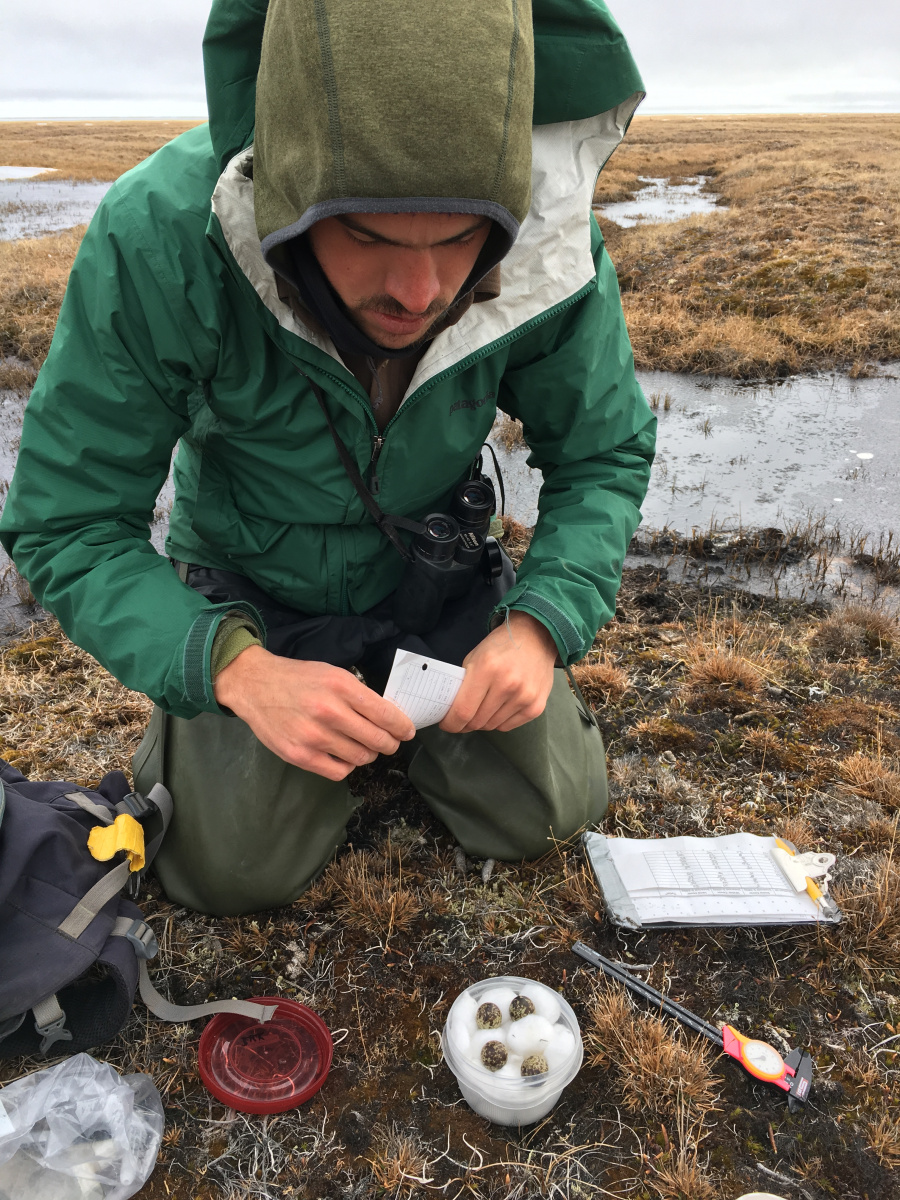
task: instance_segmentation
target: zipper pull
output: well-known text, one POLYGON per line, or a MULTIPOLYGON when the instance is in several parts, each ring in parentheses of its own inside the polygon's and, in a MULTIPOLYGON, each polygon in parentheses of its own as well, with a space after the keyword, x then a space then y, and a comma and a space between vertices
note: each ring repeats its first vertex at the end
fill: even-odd
POLYGON ((384 443, 385 438, 377 434, 373 440, 373 448, 369 468, 370 481, 369 484, 370 490, 373 496, 377 496, 380 491, 380 482, 377 472, 377 465, 384 443))

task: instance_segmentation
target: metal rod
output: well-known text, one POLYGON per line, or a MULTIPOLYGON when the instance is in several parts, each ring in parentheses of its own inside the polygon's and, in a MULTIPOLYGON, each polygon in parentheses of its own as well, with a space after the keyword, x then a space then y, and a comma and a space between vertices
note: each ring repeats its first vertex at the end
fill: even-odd
POLYGON ((623 984, 630 990, 676 1018, 696 1032, 709 1039, 721 1049, 723 1045, 723 1036, 720 1030, 676 1002, 669 999, 649 984, 631 975, 627 968, 608 959, 580 942, 576 942, 573 947, 573 951, 586 960, 623 984))

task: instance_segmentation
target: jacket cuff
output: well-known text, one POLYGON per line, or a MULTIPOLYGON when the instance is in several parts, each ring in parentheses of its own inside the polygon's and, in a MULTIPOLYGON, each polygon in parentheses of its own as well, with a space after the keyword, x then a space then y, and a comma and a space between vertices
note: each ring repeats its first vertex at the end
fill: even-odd
POLYGON ((578 629, 566 613, 540 594, 524 586, 521 592, 515 587, 505 596, 503 602, 494 610, 494 614, 503 616, 510 610, 514 610, 526 612, 545 626, 553 638, 562 664, 567 665, 580 660, 586 652, 578 629))
POLYGON ((201 612, 192 625, 184 642, 182 669, 183 692, 186 702, 198 712, 224 713, 215 699, 212 668, 213 648, 217 633, 225 620, 236 618, 241 626, 246 626, 264 644, 265 626, 258 612, 251 603, 238 601, 209 607, 201 612))

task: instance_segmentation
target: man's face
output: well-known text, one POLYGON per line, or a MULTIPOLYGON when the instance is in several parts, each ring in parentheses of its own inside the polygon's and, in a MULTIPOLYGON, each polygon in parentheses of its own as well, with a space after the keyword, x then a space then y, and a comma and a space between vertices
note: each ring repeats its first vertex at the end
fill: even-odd
POLYGON ((371 214, 361 213, 322 219, 309 232, 312 251, 329 282, 344 303, 357 326, 376 344, 392 350, 407 348, 425 339, 431 326, 446 312, 471 272, 491 228, 490 218, 464 214, 437 214, 425 213, 371 214))

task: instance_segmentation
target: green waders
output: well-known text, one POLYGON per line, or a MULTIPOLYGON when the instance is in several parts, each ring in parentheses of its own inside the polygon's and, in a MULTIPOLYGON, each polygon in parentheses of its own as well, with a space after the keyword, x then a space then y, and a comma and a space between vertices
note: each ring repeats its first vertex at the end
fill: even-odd
MULTIPOLYGON (((162 781, 174 796, 174 820, 153 865, 170 900, 198 911, 221 915, 234 915, 284 905, 300 897, 345 839, 347 821, 358 803, 347 781, 337 783, 286 764, 259 742, 246 724, 235 717, 202 714, 191 720, 169 717, 157 708, 133 762, 136 789, 146 794, 154 783, 162 781)), ((418 732, 408 778, 463 848, 474 856, 510 861, 536 858, 584 826, 602 819, 607 807, 605 756, 600 730, 590 722, 567 684, 565 673, 559 669, 544 714, 513 732, 444 733, 436 725, 418 732)))

